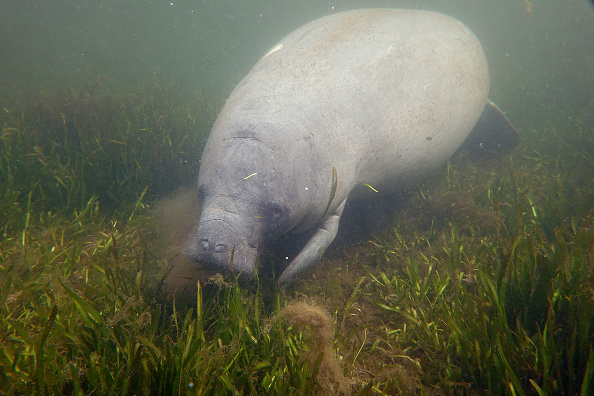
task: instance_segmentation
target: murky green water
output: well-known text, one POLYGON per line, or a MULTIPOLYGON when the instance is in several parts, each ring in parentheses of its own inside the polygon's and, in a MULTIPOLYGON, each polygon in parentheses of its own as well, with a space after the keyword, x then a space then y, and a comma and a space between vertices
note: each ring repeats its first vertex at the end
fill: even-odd
POLYGON ((440 11, 458 18, 475 32, 482 42, 489 61, 492 78, 491 97, 510 114, 519 126, 563 120, 571 123, 571 117, 584 112, 592 113, 592 93, 594 89, 594 41, 591 34, 594 23, 594 11, 587 0, 551 0, 529 1, 520 0, 378 1, 287 1, 191 0, 67 1, 3 0, 0 4, 0 96, 4 104, 40 88, 57 89, 67 85, 78 87, 99 80, 113 90, 125 90, 151 79, 168 82, 181 82, 191 90, 224 97, 270 47, 292 30, 318 17, 343 10, 368 7, 416 8, 440 11))

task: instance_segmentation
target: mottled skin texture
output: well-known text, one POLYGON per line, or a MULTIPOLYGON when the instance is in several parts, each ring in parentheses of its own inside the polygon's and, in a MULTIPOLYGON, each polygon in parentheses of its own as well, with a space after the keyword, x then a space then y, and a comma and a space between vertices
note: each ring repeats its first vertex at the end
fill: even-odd
POLYGON ((234 271, 253 274, 255 261, 265 244, 281 235, 315 229, 314 236, 280 277, 279 282, 289 282, 316 261, 334 238, 347 197, 393 193, 403 190, 441 165, 456 151, 476 123, 486 103, 489 86, 487 65, 480 43, 469 29, 453 18, 429 11, 374 9, 339 13, 316 20, 290 34, 264 56, 234 90, 216 121, 203 154, 198 185, 202 211, 195 241, 188 251, 191 259, 227 269, 231 262, 234 271))

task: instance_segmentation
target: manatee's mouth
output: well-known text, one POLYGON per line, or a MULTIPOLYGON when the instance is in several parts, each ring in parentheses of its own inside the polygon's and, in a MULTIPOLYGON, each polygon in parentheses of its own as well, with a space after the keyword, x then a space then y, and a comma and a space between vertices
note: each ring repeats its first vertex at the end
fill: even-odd
POLYGON ((190 259, 204 264, 209 267, 213 267, 225 271, 230 269, 237 273, 245 273, 251 276, 255 276, 255 263, 258 256, 258 250, 257 246, 250 246, 247 240, 237 229, 224 219, 210 219, 200 223, 195 238, 189 246, 187 254, 190 259))

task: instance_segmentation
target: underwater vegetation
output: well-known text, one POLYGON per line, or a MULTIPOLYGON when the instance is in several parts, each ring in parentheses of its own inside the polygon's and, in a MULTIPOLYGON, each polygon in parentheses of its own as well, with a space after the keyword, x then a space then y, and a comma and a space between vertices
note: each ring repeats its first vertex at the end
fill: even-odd
POLYGON ((3 109, 0 123, 2 127, 2 141, 0 183, 3 187, 0 205, 0 223, 12 229, 23 225, 14 223, 22 212, 64 211, 71 212, 85 208, 93 200, 107 214, 134 203, 146 187, 147 198, 164 195, 195 176, 200 153, 208 126, 216 114, 212 104, 194 97, 191 103, 183 102, 182 95, 171 88, 153 85, 140 88, 133 94, 117 96, 101 92, 99 87, 94 85, 82 91, 67 90, 53 95, 43 92, 31 96, 28 102, 11 109, 3 109))
POLYGON ((161 291, 169 264, 152 209, 157 200, 196 176, 198 157, 217 109, 204 99, 178 100, 170 88, 153 86, 125 96, 85 90, 33 95, 30 101, 1 112, 0 187, 0 394, 220 394, 501 395, 590 395, 594 382, 594 139, 587 116, 569 126, 563 123, 522 131, 523 143, 506 158, 485 160, 460 155, 410 195, 388 229, 355 245, 335 247, 321 263, 290 290, 280 290, 266 278, 241 287, 236 278, 217 276, 198 284, 198 293, 187 301, 161 291))

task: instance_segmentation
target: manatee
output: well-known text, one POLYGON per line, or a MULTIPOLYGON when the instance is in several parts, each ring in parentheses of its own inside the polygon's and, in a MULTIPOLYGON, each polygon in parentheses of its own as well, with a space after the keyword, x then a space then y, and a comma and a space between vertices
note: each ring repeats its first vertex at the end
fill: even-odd
POLYGON ((210 267, 255 276, 257 258, 266 247, 281 236, 305 234, 308 238, 299 252, 276 280, 281 284, 290 282, 319 259, 335 237, 347 199, 364 199, 406 190, 446 162, 459 148, 474 128, 478 131, 468 145, 482 147, 481 134, 490 130, 488 146, 509 148, 517 144, 517 135, 506 117, 488 100, 489 74, 481 44, 469 29, 454 18, 431 11, 386 9, 366 9, 336 13, 311 22, 288 35, 265 54, 232 92, 214 124, 203 153, 198 180, 198 196, 201 212, 198 228, 187 253, 189 258, 210 267))

